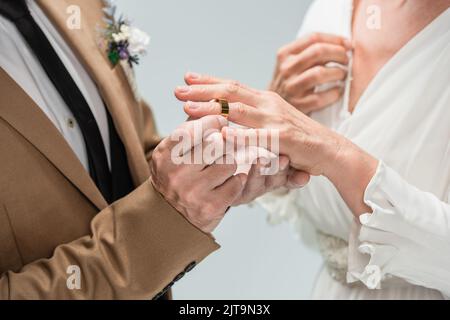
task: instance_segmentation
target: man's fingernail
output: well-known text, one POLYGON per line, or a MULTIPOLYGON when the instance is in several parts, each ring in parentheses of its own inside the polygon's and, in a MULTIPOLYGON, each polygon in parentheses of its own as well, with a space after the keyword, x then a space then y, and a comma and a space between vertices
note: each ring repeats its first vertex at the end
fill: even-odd
POLYGON ((186 86, 179 86, 181 87, 177 87, 176 91, 179 93, 188 93, 190 91, 190 87, 186 86))
POLYGON ((198 79, 202 76, 200 74, 192 72, 189 72, 188 74, 188 78, 193 79, 198 79))

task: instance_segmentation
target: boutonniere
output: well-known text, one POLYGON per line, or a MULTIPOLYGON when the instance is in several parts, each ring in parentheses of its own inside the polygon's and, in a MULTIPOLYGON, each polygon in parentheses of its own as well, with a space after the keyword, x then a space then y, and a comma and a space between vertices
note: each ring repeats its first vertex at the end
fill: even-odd
POLYGON ((106 53, 109 60, 114 67, 121 62, 127 62, 131 68, 135 65, 139 64, 140 57, 147 53, 147 48, 150 42, 150 37, 143 31, 131 25, 130 21, 126 19, 122 16, 116 17, 117 8, 113 0, 103 0, 105 5, 104 10, 106 16, 104 19, 106 23, 106 28, 101 32, 102 36, 106 43, 106 53))

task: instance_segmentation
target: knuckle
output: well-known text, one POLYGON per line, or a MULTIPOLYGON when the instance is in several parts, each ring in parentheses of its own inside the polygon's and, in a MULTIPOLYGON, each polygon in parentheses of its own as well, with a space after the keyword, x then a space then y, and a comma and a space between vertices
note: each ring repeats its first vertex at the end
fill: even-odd
POLYGON ((235 85, 233 86, 240 88, 244 86, 238 81, 234 80, 232 80, 231 82, 230 80, 230 84, 235 85))
POLYGON ((280 101, 278 100, 282 99, 280 95, 276 92, 270 91, 266 91, 265 93, 268 99, 272 100, 273 101, 280 101))
POLYGON ((232 83, 228 83, 226 86, 226 92, 229 94, 236 94, 239 90, 239 85, 235 85, 237 84, 233 82, 232 83))
POLYGON ((280 66, 280 74, 285 76, 285 75, 289 74, 292 67, 292 64, 288 61, 284 61, 280 66))
POLYGON ((248 112, 247 113, 247 108, 241 103, 237 103, 236 105, 236 109, 238 117, 244 117, 246 116, 248 112))

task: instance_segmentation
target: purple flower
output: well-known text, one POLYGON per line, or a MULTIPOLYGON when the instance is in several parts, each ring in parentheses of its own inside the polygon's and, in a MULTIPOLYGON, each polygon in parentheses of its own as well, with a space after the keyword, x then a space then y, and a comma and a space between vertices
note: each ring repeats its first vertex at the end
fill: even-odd
POLYGON ((122 47, 123 48, 119 48, 119 55, 121 60, 128 60, 129 56, 128 50, 126 48, 122 47))

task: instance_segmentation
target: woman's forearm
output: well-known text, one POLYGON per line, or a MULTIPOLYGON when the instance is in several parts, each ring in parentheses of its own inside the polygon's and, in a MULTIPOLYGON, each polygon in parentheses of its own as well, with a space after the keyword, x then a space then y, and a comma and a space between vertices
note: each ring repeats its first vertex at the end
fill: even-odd
POLYGON ((330 161, 329 165, 323 174, 333 183, 348 206, 357 219, 360 215, 373 212, 364 202, 364 195, 368 185, 376 173, 378 167, 379 161, 345 138, 342 138, 342 144, 334 160, 330 161))

